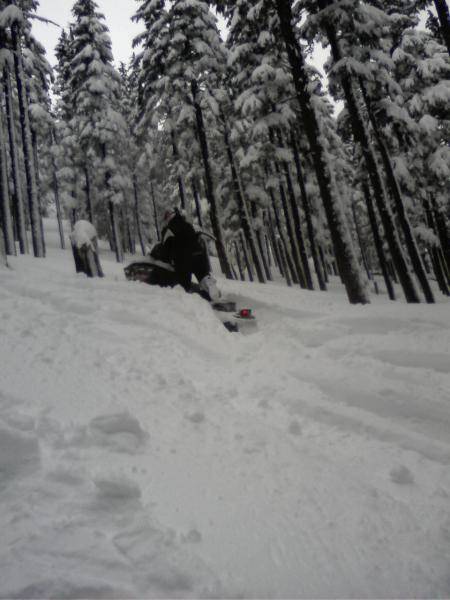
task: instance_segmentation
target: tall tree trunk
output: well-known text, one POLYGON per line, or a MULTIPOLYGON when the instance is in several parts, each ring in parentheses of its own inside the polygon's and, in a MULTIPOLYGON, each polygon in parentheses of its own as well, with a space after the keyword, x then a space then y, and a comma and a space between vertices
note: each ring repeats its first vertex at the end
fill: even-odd
POLYGON ((25 210, 21 180, 19 157, 19 149, 16 132, 11 77, 9 69, 9 65, 5 65, 3 73, 6 111, 11 163, 11 168, 15 193, 14 197, 15 205, 16 227, 21 255, 29 252, 28 241, 26 229, 26 223, 25 210))
POLYGON ((295 234, 292 218, 289 206, 287 202, 287 198, 283 183, 281 179, 281 170, 276 160, 275 163, 275 167, 279 180, 279 190, 285 221, 287 233, 290 244, 292 257, 296 271, 296 278, 298 282, 303 289, 307 289, 307 285, 300 258, 300 255, 295 234))
POLYGON ((450 17, 449 8, 446 0, 434 0, 434 2, 438 16, 440 24, 443 39, 448 51, 450 56, 450 17))
POLYGON ((33 152, 33 160, 35 167, 35 174, 36 178, 37 192, 39 211, 39 218, 41 234, 43 242, 44 256, 46 255, 46 246, 44 233, 43 212, 42 200, 41 183, 40 171, 39 158, 38 147, 37 134, 35 130, 31 127, 32 140, 33 152))
MULTIPOLYGON (((60 197, 60 191, 58 178, 57 173, 57 168, 56 159, 52 150, 51 153, 52 176, 53 184, 53 188, 55 199, 55 205, 57 217, 58 228, 61 248, 65 250, 65 240, 62 211, 60 197)), ((53 150, 57 142, 55 129, 52 127, 50 131, 50 145, 53 150)))
POLYGON ((369 265, 367 259, 364 248, 364 244, 362 238, 360 227, 357 217, 356 210, 354 204, 352 204, 352 212, 353 220, 359 247, 361 255, 361 259, 365 269, 368 279, 370 280, 372 279, 371 270, 369 265))
POLYGON ((41 217, 39 207, 39 202, 35 167, 34 163, 32 139, 24 71, 22 53, 20 45, 20 28, 18 24, 14 23, 11 28, 14 54, 14 62, 19 105, 20 121, 22 137, 25 171, 26 176, 28 201, 32 238, 34 256, 40 258, 45 256, 44 241, 41 226, 41 217))
POLYGON ((235 250, 235 255, 241 281, 245 281, 245 276, 242 265, 241 260, 239 249, 237 242, 236 241, 233 243, 235 250))
POLYGON ((427 303, 434 303, 435 301, 423 264, 405 207, 398 182, 395 174, 389 154, 374 115, 370 100, 368 96, 364 82, 360 79, 360 85, 372 127, 373 133, 377 142, 387 177, 389 188, 394 199, 397 214, 397 218, 401 227, 414 271, 419 281, 427 303))
MULTIPOLYGON (((301 224, 300 213, 298 203, 295 194, 289 165, 286 161, 282 161, 282 163, 290 205, 291 215, 292 215, 297 244, 301 261, 306 289, 313 290, 314 286, 309 265, 307 251, 301 224)), ((278 131, 278 143, 281 148, 285 147, 280 133, 278 131)))
MULTIPOLYGON (((187 209, 186 195, 183 180, 180 174, 178 172, 177 178, 179 193, 180 198, 181 208, 186 211, 187 209)), ((177 171, 178 167, 180 158, 178 148, 173 130, 171 132, 171 139, 172 145, 173 155, 175 159, 177 171)))
POLYGON ((8 263, 5 249, 4 240, 4 235, 1 226, 0 227, 0 267, 8 267, 8 263))
MULTIPOLYGON (((350 117, 354 137, 359 144, 363 155, 383 225, 385 234, 393 261, 401 283, 407 302, 414 303, 420 303, 420 298, 413 279, 409 271, 396 229, 394 219, 388 201, 368 131, 357 101, 352 84, 348 75, 343 73, 340 78, 345 97, 346 104, 350 117)), ((325 28, 331 47, 334 62, 337 63, 342 57, 333 25, 327 23, 325 28)))
POLYGON ((390 300, 394 301, 396 300, 394 288, 389 274, 389 270, 383 246, 383 243, 379 232, 375 209, 373 205, 371 194, 367 184, 363 182, 362 186, 363 192, 366 202, 370 224, 377 254, 378 260, 382 273, 390 300))
POLYGON ((266 283, 266 277, 264 273, 262 262, 262 257, 258 249, 255 231, 250 220, 248 205, 239 175, 232 150, 226 123, 223 117, 224 129, 224 140, 231 172, 233 188, 234 193, 239 212, 241 224, 246 239, 249 246, 259 283, 266 283))
POLYGON ((159 225, 158 216, 157 212, 156 201, 153 182, 151 181, 150 183, 151 195, 153 210, 154 220, 154 224, 158 243, 161 239, 161 233, 159 225))
POLYGON ((90 179, 89 172, 87 166, 83 167, 85 178, 86 200, 87 217, 91 224, 94 224, 93 204, 92 199, 92 192, 90 183, 90 179))
POLYGON ((203 116, 203 112, 198 99, 198 86, 196 81, 191 81, 191 89, 196 119, 197 130, 201 151, 205 175, 206 194, 210 207, 211 224, 216 241, 216 247, 221 268, 223 273, 227 279, 232 279, 232 274, 225 247, 222 230, 220 223, 211 170, 208 145, 206 135, 203 116))
POLYGON ((128 252, 135 256, 136 251, 135 238, 134 231, 132 227, 132 223, 129 217, 129 213, 127 205, 123 203, 121 213, 123 223, 124 231, 124 239, 126 239, 128 252))
POLYGON ((435 196, 431 195, 430 199, 438 236, 439 238, 444 258, 444 262, 446 267, 447 280, 450 285, 450 238, 448 228, 448 221, 443 212, 438 205, 435 196))
POLYGON ((337 199, 332 195, 335 193, 333 176, 327 158, 325 150, 321 144, 321 132, 313 106, 309 84, 309 80, 302 50, 297 41, 293 26, 293 18, 290 0, 276 0, 276 5, 281 27, 281 34, 285 43, 297 97, 300 105, 304 128, 314 160, 315 170, 327 219, 336 257, 350 303, 366 303, 370 302, 367 286, 357 261, 343 211, 337 199))
POLYGON ((318 244, 318 250, 322 266, 324 277, 325 283, 328 284, 329 282, 329 277, 328 279, 329 271, 329 265, 328 265, 326 260, 324 251, 321 244, 318 244))
POLYGON ((243 250, 244 259, 249 277, 249 281, 252 282, 254 281, 253 269, 252 268, 251 262, 248 255, 245 236, 242 230, 240 230, 240 234, 242 250, 243 250))
POLYGON ((291 143, 297 174, 297 179, 299 186, 307 225, 307 229, 310 248, 311 253, 320 290, 325 291, 328 289, 327 288, 316 244, 314 227, 312 217, 312 212, 311 207, 306 189, 306 184, 305 175, 301 165, 300 156, 294 134, 293 132, 291 135, 291 143))
POLYGON ((138 236, 139 242, 143 256, 145 256, 146 252, 145 245, 145 240, 143 235, 141 218, 140 213, 140 207, 138 190, 136 174, 133 172, 133 182, 134 204, 134 209, 136 229, 138 236))
POLYGON ((117 262, 122 263, 124 259, 119 226, 115 204, 110 200, 108 203, 108 207, 110 219, 112 239, 117 262))
POLYGON ((281 222, 278 212, 274 193, 270 188, 269 192, 271 199, 272 206, 276 227, 277 228, 283 251, 280 255, 283 263, 283 269, 285 269, 286 282, 289 286, 289 280, 293 283, 297 285, 299 284, 298 274, 293 261, 290 256, 287 248, 287 244, 281 222))
POLYGON ((285 274, 287 286, 292 288, 293 283, 289 273, 290 269, 288 264, 288 260, 285 245, 280 237, 278 240, 278 248, 281 262, 283 270, 285 274))
POLYGON ((265 275, 267 281, 271 281, 273 280, 268 258, 265 251, 264 242, 264 231, 262 231, 260 227, 255 232, 256 237, 258 245, 259 255, 261 259, 265 275))
POLYGON ((203 223, 200 198, 198 183, 195 177, 192 180, 192 189, 195 205, 197 219, 200 229, 203 229, 203 223))
MULTIPOLYGON (((107 203, 110 218, 111 230, 111 238, 117 262, 122 263, 124 259, 122 242, 120 233, 120 229, 116 207, 112 199, 109 199, 107 203)), ((110 186, 111 174, 109 168, 105 168, 104 180, 105 190, 111 192, 111 184, 110 186)), ((102 158, 104 163, 106 162, 107 154, 107 150, 106 143, 103 143, 101 147, 102 158)))
POLYGON ((16 252, 13 223, 9 190, 8 173, 7 154, 5 142, 5 135, 3 121, 3 104, 0 96, 0 201, 1 221, 3 228, 3 234, 5 245, 6 254, 11 255, 16 255, 16 252))
POLYGON ((272 247, 273 254, 275 259, 276 265, 278 268, 282 277, 286 277, 280 254, 275 232, 273 221, 270 209, 267 212, 267 218, 268 222, 267 224, 269 235, 270 242, 272 247))
MULTIPOLYGON (((450 295, 450 288, 447 281, 443 256, 439 245, 434 244, 429 248, 431 256, 434 272, 440 289, 444 295, 450 295)), ((436 233, 437 231, 429 201, 425 198, 424 202, 424 206, 428 227, 436 233)))

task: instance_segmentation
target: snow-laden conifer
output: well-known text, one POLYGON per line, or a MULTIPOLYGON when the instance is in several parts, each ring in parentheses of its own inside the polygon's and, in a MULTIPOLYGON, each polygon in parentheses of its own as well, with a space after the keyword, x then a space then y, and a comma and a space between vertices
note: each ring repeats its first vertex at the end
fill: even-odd
POLYGON ((94 219, 94 212, 102 216, 109 229, 118 262, 123 261, 122 244, 119 227, 119 207, 124 197, 124 182, 120 172, 120 152, 122 141, 126 135, 126 125, 118 110, 119 75, 114 68, 110 37, 102 15, 98 10, 97 4, 92 0, 78 0, 73 7, 74 22, 72 32, 70 69, 71 75, 68 83, 70 90, 70 101, 73 114, 70 125, 79 143, 82 154, 81 165, 84 174, 87 204, 86 209, 88 218, 94 219), (109 223, 106 217, 108 213, 109 223))

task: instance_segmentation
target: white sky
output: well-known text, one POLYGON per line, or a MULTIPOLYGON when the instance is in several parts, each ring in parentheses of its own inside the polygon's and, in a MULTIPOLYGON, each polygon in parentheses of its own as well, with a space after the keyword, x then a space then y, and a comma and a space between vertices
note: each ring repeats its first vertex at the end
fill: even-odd
MULTIPOLYGON (((139 5, 135 0, 96 0, 100 10, 105 16, 105 22, 109 30, 112 40, 113 52, 116 65, 121 62, 128 63, 132 53, 132 40, 142 29, 142 24, 131 23, 131 19, 139 5)), ((76 0, 39 0, 40 4, 37 15, 50 19, 65 28, 72 19, 71 8, 76 0)), ((47 58, 52 65, 56 63, 54 50, 60 35, 60 29, 52 25, 48 25, 35 21, 33 28, 34 36, 47 48, 47 58)))
MULTIPOLYGON (((136 11, 138 5, 135 0, 96 0, 100 10, 105 16, 112 40, 114 57, 117 64, 121 62, 128 63, 132 52, 132 40, 143 27, 131 22, 131 17, 136 11)), ((71 10, 75 0, 40 0, 40 6, 38 10, 38 16, 49 18, 65 28, 72 19, 71 10)), ((47 57, 51 64, 55 64, 54 49, 60 35, 60 29, 52 25, 35 22, 33 29, 35 37, 47 48, 47 57)))

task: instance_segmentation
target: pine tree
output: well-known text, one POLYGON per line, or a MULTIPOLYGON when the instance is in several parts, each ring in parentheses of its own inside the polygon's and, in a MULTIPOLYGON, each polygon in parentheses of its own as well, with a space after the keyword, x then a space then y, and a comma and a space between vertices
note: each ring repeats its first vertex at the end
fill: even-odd
POLYGON ((30 0, 21 4, 21 9, 17 4, 17 0, 11 0, 9 6, 5 8, 2 14, 2 22, 11 32, 11 45, 14 57, 14 67, 15 81, 17 89, 20 119, 20 125, 26 180, 26 185, 28 201, 28 210, 31 228, 34 256, 39 257, 45 257, 45 249, 39 199, 39 195, 35 157, 30 120, 29 103, 27 92, 27 77, 24 69, 23 52, 24 38, 30 35, 30 16, 37 6, 37 2, 30 0))
POLYGON ((6 122, 3 126, 8 132, 9 151, 11 166, 11 173, 14 190, 13 201, 13 218, 21 254, 28 253, 28 241, 26 232, 25 209, 22 190, 22 186, 19 157, 19 145, 16 127, 16 119, 13 92, 13 87, 11 74, 14 69, 13 58, 11 50, 11 41, 5 28, 0 28, 0 44, 3 48, 2 57, 3 64, 0 70, 3 80, 3 89, 5 100, 5 110, 6 122))
POLYGON ((397 161, 401 167, 399 175, 400 181, 411 198, 422 199, 414 205, 418 217, 415 224, 416 231, 423 244, 430 247, 432 254, 437 252, 437 256, 433 259, 436 276, 440 277, 443 270, 444 280, 450 281, 450 245, 446 222, 449 211, 450 151, 447 144, 450 134, 450 117, 447 106, 450 100, 450 62, 445 49, 428 33, 409 28, 404 34, 398 47, 393 54, 395 78, 399 86, 399 92, 381 115, 389 126, 390 137, 403 142, 400 146, 397 142, 397 161), (400 102, 403 110, 398 110, 400 102))
POLYGON ((337 199, 334 177, 321 140, 322 136, 320 125, 313 107, 311 95, 308 87, 309 82, 302 50, 296 38, 293 23, 292 5, 288 0, 275 0, 275 7, 280 22, 280 33, 285 43, 297 97, 300 107, 304 127, 308 140, 314 163, 315 170, 334 247, 335 254, 341 276, 345 285, 350 303, 368 303, 369 299, 365 284, 356 257, 352 244, 341 205, 337 199))
POLYGON ((174 153, 178 154, 178 141, 174 132, 190 133, 189 139, 196 141, 200 150, 205 184, 205 190, 209 205, 212 229, 216 240, 216 246, 220 264, 225 275, 231 279, 232 275, 225 247, 225 242, 220 219, 220 209, 216 195, 210 144, 207 133, 207 122, 205 116, 205 106, 212 98, 210 91, 215 89, 220 79, 220 74, 224 68, 224 52, 214 17, 210 11, 207 2, 200 0, 179 0, 173 2, 165 14, 160 2, 144 2, 138 18, 145 21, 147 38, 144 33, 143 80, 142 88, 148 92, 145 101, 145 111, 149 116, 149 109, 153 106, 160 106, 165 113, 159 112, 160 124, 172 138, 174 153), (157 47, 156 55, 151 54, 148 48, 157 47))
POLYGON ((100 211, 109 215, 112 240, 118 263, 123 260, 122 244, 119 227, 119 207, 124 198, 123 179, 119 174, 121 141, 126 137, 126 125, 118 110, 119 75, 114 68, 110 39, 103 15, 99 12, 97 4, 92 0, 78 0, 73 7, 74 22, 72 33, 70 69, 71 75, 68 83, 70 91, 70 103, 73 114, 70 125, 79 142, 82 155, 79 159, 86 186, 86 211, 89 218, 94 219, 94 211, 100 211), (96 206, 94 196, 98 197, 96 206))

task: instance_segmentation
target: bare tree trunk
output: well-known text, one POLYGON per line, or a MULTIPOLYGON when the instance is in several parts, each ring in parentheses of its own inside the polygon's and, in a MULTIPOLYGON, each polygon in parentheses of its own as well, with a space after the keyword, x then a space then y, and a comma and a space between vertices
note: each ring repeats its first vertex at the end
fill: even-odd
POLYGON ((286 276, 282 262, 278 244, 276 238, 275 231, 272 218, 270 208, 267 212, 267 219, 268 221, 267 225, 269 233, 269 237, 276 265, 278 268, 282 277, 286 277, 286 276))
MULTIPOLYGON (((340 79, 350 117, 355 140, 359 143, 367 168, 368 173, 379 211, 392 258, 402 286, 407 302, 414 303, 420 303, 420 298, 413 279, 409 271, 396 229, 392 213, 390 208, 366 125, 361 113, 349 76, 343 73, 340 79)), ((338 62, 342 57, 334 29, 331 25, 326 24, 326 33, 330 42, 334 63, 338 62)))
MULTIPOLYGON (((59 184, 57 174, 57 166, 55 157, 52 152, 52 167, 53 189, 55 197, 55 204, 57 216, 58 230, 59 231, 60 243, 62 249, 65 249, 65 240, 63 222, 61 206, 59 190, 59 184)), ((52 148, 56 142, 56 134, 54 128, 52 128, 50 134, 50 143, 52 148)))
POLYGON ((328 279, 329 270, 328 272, 329 267, 327 263, 323 249, 321 245, 319 243, 318 248, 318 250, 323 270, 324 278, 326 284, 330 283, 329 282, 329 277, 328 279))
POLYGON ((284 270, 287 286, 292 287, 293 283, 289 273, 289 268, 288 263, 285 246, 282 239, 279 237, 278 242, 279 251, 283 272, 284 270))
POLYGON ((7 257, 6 254, 4 242, 4 236, 2 228, 0 226, 0 266, 4 267, 8 267, 7 257))
MULTIPOLYGON (((433 268, 440 289, 444 295, 450 295, 450 288, 447 282, 444 265, 444 261, 440 246, 433 245, 429 248, 432 260, 433 268)), ((424 201, 424 207, 428 225, 436 234, 436 225, 434 221, 433 214, 429 203, 426 198, 424 201)))
POLYGON ((450 56, 450 19, 449 8, 445 0, 434 0, 434 2, 438 16, 440 24, 443 39, 447 48, 449 54, 450 56))
POLYGON ((192 190, 195 204, 197 220, 199 225, 200 229, 203 229, 203 223, 200 198, 198 183, 195 177, 192 181, 192 190))
POLYGON ((285 190, 281 178, 281 174, 279 166, 275 161, 275 168, 279 178, 279 191, 285 219, 286 228, 290 244, 292 257, 296 271, 296 278, 302 288, 307 290, 307 285, 301 263, 299 250, 297 244, 297 240, 294 232, 294 228, 285 190))
POLYGON ((154 224, 157 237, 157 240, 160 241, 161 239, 161 234, 159 225, 158 218, 154 188, 153 182, 151 180, 150 185, 151 191, 152 207, 153 205, 154 224))
POLYGON ((136 175, 137 174, 133 173, 133 182, 134 204, 134 208, 136 228, 141 249, 143 255, 144 257, 146 253, 145 246, 145 242, 142 230, 142 224, 140 214, 139 198, 138 191, 136 175))
POLYGON ((120 237, 120 233, 115 204, 110 200, 108 203, 108 207, 110 219, 113 244, 117 262, 122 263, 124 259, 121 241, 120 237))
POLYGON ((450 286, 450 238, 448 228, 448 221, 436 202, 434 195, 431 195, 431 202, 434 219, 444 258, 444 263, 446 267, 447 279, 450 286))
POLYGON ((40 258, 45 256, 44 241, 41 226, 41 219, 34 161, 28 102, 26 93, 25 76, 23 66, 22 52, 20 45, 20 28, 18 23, 14 23, 11 28, 14 54, 14 62, 19 105, 20 119, 22 137, 27 189, 29 212, 31 227, 34 256, 40 258))
POLYGON ((302 168, 298 149, 294 134, 292 132, 291 137, 291 142, 297 174, 297 178, 300 189, 301 197, 306 220, 310 249, 314 264, 317 278, 320 290, 325 291, 327 290, 326 283, 316 244, 314 227, 312 219, 312 214, 311 207, 306 190, 306 184, 304 172, 302 168))
MULTIPOLYGON (((295 234, 302 266, 302 270, 306 289, 313 290, 314 288, 313 282, 309 266, 307 251, 301 224, 299 208, 295 194, 291 176, 289 164, 284 160, 282 163, 290 205, 290 210, 293 220, 295 234)), ((280 147, 284 148, 284 145, 281 136, 278 131, 278 142, 280 147)))
POLYGON ((324 149, 320 142, 321 132, 317 118, 313 108, 308 75, 302 51, 297 41, 293 26, 293 18, 291 4, 288 0, 276 0, 276 5, 281 27, 281 34, 285 43, 297 97, 300 105, 303 124, 314 160, 316 175, 322 198, 335 253, 339 266, 339 270, 344 281, 350 303, 366 303, 370 301, 364 278, 359 267, 353 247, 343 211, 334 195, 336 192, 333 178, 324 149))
POLYGON ((254 281, 254 278, 252 266, 248 255, 246 244, 245 236, 241 229, 240 234, 241 242, 244 258, 244 259, 249 277, 249 281, 252 282, 254 281))
MULTIPOLYGON (((120 234, 120 229, 115 204, 110 198, 107 204, 110 218, 111 230, 111 242, 112 240, 117 262, 122 263, 124 259, 122 242, 120 234)), ((105 170, 104 179, 105 189, 110 191, 110 186, 111 174, 108 168, 105 170)), ((103 143, 101 149, 103 161, 105 162, 107 157, 107 150, 106 143, 103 143)))
POLYGON ((0 96, 0 202, 1 220, 3 228, 3 234, 5 245, 6 255, 17 255, 15 244, 14 230, 13 223, 9 190, 7 155, 5 139, 5 133, 3 123, 3 104, 0 96))
POLYGON ((205 174, 206 194, 210 207, 211 224, 216 241, 216 247, 221 268, 223 273, 227 279, 232 279, 232 275, 229 262, 226 253, 222 230, 220 223, 217 204, 215 195, 209 156, 209 152, 204 123, 203 112, 198 99, 198 86, 196 81, 191 81, 191 87, 193 102, 196 118, 197 132, 199 140, 205 174))
POLYGON ((389 273, 388 265, 383 247, 383 243, 379 231, 375 210, 369 188, 367 184, 363 182, 362 187, 368 212, 369 219, 374 240, 379 263, 390 300, 395 301, 396 299, 394 288, 389 273))
POLYGON ((223 118, 224 128, 224 140, 231 172, 234 193, 240 216, 241 225, 248 244, 249 244, 250 250, 257 275, 259 283, 266 283, 266 276, 263 269, 262 258, 258 250, 256 235, 250 219, 249 211, 247 201, 238 172, 235 162, 232 150, 227 127, 223 118))
POLYGON ((274 194, 272 190, 269 190, 275 222, 279 237, 281 241, 283 250, 283 254, 280 254, 282 259, 283 269, 287 267, 289 271, 285 271, 286 281, 288 282, 291 278, 291 284, 299 285, 298 273, 294 263, 291 258, 287 249, 287 244, 281 222, 278 212, 274 194))
POLYGON ((15 124, 14 113, 11 78, 9 68, 9 66, 5 66, 3 73, 6 111, 8 131, 11 162, 11 168, 13 179, 15 195, 14 194, 15 205, 16 227, 21 255, 29 252, 28 241, 26 229, 26 225, 25 210, 22 190, 18 146, 15 124))
POLYGON ((234 245, 235 250, 236 260, 238 268, 241 281, 245 281, 245 276, 242 265, 241 260, 239 249, 237 242, 235 241, 233 245, 234 245))
POLYGON ((35 169, 37 192, 39 211, 39 220, 42 239, 43 240, 44 256, 46 255, 46 248, 44 232, 43 213, 40 172, 39 158, 38 147, 37 134, 35 130, 31 127, 32 142, 33 150, 33 158, 35 169))
MULTIPOLYGON (((186 195, 184 187, 184 183, 182 177, 178 173, 177 178, 178 185, 181 207, 185 211, 187 208, 186 195)), ((175 159, 177 169, 180 158, 177 144, 176 143, 175 135, 173 131, 171 131, 171 136, 173 155, 175 159)))
POLYGON ((364 82, 360 79, 360 85, 369 116, 375 138, 377 142, 387 177, 389 188, 394 199, 396 209, 397 217, 401 227, 414 271, 419 281, 427 303, 434 303, 435 301, 420 255, 412 230, 402 197, 400 189, 392 164, 389 154, 374 115, 369 97, 366 91, 364 82))
POLYGON ((87 166, 83 167, 85 177, 86 201, 87 215, 89 220, 91 224, 94 224, 93 206, 91 189, 89 172, 87 166))

